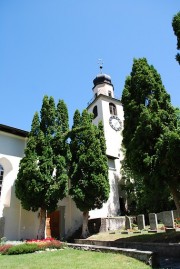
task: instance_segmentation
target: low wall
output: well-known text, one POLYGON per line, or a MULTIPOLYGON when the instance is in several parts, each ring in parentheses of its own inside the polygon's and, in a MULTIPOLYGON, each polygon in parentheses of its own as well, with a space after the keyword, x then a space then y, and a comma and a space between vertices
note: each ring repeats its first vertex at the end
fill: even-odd
POLYGON ((157 255, 159 256, 164 256, 168 257, 179 258, 180 248, 180 244, 176 243, 150 243, 130 242, 121 242, 107 241, 92 240, 82 239, 77 239, 76 238, 75 243, 82 244, 86 244, 100 246, 114 247, 123 248, 129 248, 138 250, 143 251, 151 251, 159 254, 157 255))
MULTIPOLYGON (((89 250, 107 252, 118 253, 134 258, 139 260, 149 265, 153 268, 157 268, 159 265, 158 257, 157 254, 150 251, 142 251, 134 249, 129 249, 113 247, 101 246, 97 245, 85 244, 69 244, 68 242, 67 246, 73 248, 78 249, 89 250)), ((82 242, 81 240, 77 240, 77 241, 82 242)))
POLYGON ((116 230, 121 229, 124 227, 125 227, 125 218, 124 216, 122 217, 116 217, 102 218, 90 219, 88 223, 90 233, 96 233, 101 232, 112 231, 116 230))

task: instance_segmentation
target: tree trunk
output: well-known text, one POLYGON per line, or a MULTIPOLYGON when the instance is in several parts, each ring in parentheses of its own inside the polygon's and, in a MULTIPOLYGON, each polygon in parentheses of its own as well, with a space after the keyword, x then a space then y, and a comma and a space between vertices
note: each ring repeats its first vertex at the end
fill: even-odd
POLYGON ((180 215, 180 193, 177 189, 176 187, 171 185, 172 186, 168 186, 170 187, 171 194, 172 192, 173 199, 175 203, 177 211, 178 211, 179 217, 180 215))
POLYGON ((46 218, 46 209, 42 208, 40 210, 40 220, 38 232, 38 239, 43 239, 45 238, 45 234, 46 218))
POLYGON ((83 220, 82 233, 81 237, 85 239, 86 238, 89 236, 88 224, 89 212, 90 211, 84 211, 83 214, 83 220))

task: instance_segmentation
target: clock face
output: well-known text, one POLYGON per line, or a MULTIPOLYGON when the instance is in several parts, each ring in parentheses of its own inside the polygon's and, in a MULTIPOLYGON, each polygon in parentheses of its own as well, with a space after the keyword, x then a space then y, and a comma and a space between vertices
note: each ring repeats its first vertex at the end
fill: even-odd
POLYGON ((109 123, 112 128, 116 131, 120 131, 122 127, 122 125, 121 120, 116 116, 114 115, 109 118, 109 123))

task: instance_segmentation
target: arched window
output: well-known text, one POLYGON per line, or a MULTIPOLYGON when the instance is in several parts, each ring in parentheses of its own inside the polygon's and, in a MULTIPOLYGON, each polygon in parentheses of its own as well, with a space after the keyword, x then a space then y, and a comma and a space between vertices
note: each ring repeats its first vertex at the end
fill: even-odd
POLYGON ((3 178, 4 170, 2 165, 0 163, 0 195, 1 197, 1 192, 2 188, 3 178))
POLYGON ((117 115, 117 112, 116 107, 113 103, 109 103, 109 110, 111 115, 117 115))
POLYGON ((98 110, 96 105, 93 109, 94 118, 96 118, 98 114, 98 110))

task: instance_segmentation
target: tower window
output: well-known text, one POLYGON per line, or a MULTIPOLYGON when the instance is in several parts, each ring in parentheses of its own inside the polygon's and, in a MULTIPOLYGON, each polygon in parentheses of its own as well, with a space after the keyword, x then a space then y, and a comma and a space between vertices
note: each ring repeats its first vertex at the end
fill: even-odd
POLYGON ((96 105, 93 109, 94 118, 96 118, 98 114, 98 110, 96 105))
POLYGON ((4 170, 1 164, 0 165, 0 195, 1 197, 1 192, 2 188, 3 178, 4 170))
POLYGON ((109 103, 109 110, 111 115, 117 115, 117 111, 116 107, 113 103, 109 103))
POLYGON ((108 91, 108 96, 111 97, 112 97, 112 92, 110 91, 108 91))

